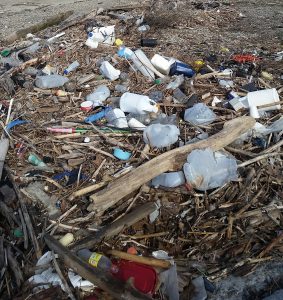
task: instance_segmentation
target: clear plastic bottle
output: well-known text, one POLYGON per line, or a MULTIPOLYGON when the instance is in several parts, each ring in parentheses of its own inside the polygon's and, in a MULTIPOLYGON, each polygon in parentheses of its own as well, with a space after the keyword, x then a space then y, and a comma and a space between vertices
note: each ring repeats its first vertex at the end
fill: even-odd
POLYGON ((118 270, 116 266, 114 266, 109 258, 101 254, 94 252, 89 251, 91 250, 86 249, 82 249, 77 252, 77 255, 83 260, 87 262, 92 266, 99 269, 110 272, 117 273, 118 270))
POLYGON ((197 104, 196 104, 191 108, 185 110, 184 119, 185 121, 190 122, 195 125, 207 125, 215 121, 216 117, 215 113, 208 107, 204 104, 203 103, 199 103, 197 104))
POLYGON ((48 89, 60 87, 62 86, 69 81, 69 79, 63 76, 56 74, 58 75, 53 75, 39 76, 36 78, 35 83, 36 87, 43 89, 48 89))
POLYGON ((154 68, 151 63, 150 61, 142 50, 138 49, 139 50, 134 51, 130 58, 137 70, 138 70, 146 77, 151 81, 155 79, 155 75, 153 71, 147 67, 145 66, 147 65, 151 65, 153 69, 154 68))
POLYGON ((98 106, 102 105, 105 100, 109 97, 110 97, 110 92, 109 88, 105 85, 100 85, 90 94, 86 96, 86 101, 92 101, 94 106, 98 106))
POLYGON ((73 71, 77 69, 80 65, 78 61, 75 61, 69 65, 64 71, 65 76, 66 75, 73 71))
POLYGON ((152 183, 151 181, 152 186, 157 187, 161 186, 171 188, 177 187, 182 185, 185 183, 185 179, 183 171, 178 171, 180 172, 175 172, 163 173, 156 177, 152 179, 152 183))

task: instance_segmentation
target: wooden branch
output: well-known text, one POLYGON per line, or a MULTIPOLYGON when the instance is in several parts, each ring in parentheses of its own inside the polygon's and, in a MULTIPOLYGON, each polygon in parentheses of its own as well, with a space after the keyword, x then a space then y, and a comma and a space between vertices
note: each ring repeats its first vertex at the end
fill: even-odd
POLYGON ((139 263, 146 265, 151 265, 149 266, 167 269, 171 267, 172 266, 169 260, 158 259, 150 257, 146 257, 135 255, 129 254, 125 252, 114 250, 110 250, 106 253, 122 259, 139 263))
POLYGON ((282 241, 283 237, 283 233, 279 234, 276 238, 275 237, 272 241, 259 255, 258 257, 261 258, 267 254, 269 252, 277 245, 282 241))
POLYGON ((21 285, 24 281, 23 274, 20 268, 18 263, 15 258, 13 254, 10 246, 8 246, 7 249, 7 257, 9 265, 11 269, 12 270, 16 280, 17 287, 20 287, 21 285))
POLYGON ((88 210, 91 211, 102 212, 114 205, 121 199, 137 189, 142 185, 148 182, 155 177, 170 170, 177 170, 181 168, 185 161, 187 156, 192 150, 199 149, 210 148, 215 151, 216 151, 230 144, 242 134, 244 133, 254 126, 255 120, 250 117, 241 117, 229 121, 223 130, 207 139, 172 150, 161 155, 147 162, 121 178, 118 179, 109 184, 107 188, 90 197, 93 203, 89 205, 88 210))
POLYGON ((71 247, 73 251, 77 251, 81 249, 86 248, 90 249, 99 243, 103 238, 107 239, 116 235, 126 228, 134 224, 142 219, 146 217, 157 209, 157 205, 153 202, 149 202, 136 208, 130 213, 114 222, 106 226, 96 233, 92 233, 84 238, 80 241, 76 243, 71 247))
POLYGON ((71 300, 76 300, 76 298, 73 293, 71 289, 68 284, 68 283, 63 274, 60 268, 55 256, 54 251, 52 251, 52 256, 54 267, 64 286, 66 292, 71 300))
POLYGON ((50 235, 46 234, 44 238, 48 247, 59 255, 59 257, 63 259, 66 266, 72 269, 81 276, 100 288, 105 291, 116 299, 122 299, 141 300, 152 299, 129 286, 125 283, 113 277, 109 274, 101 269, 95 268, 83 261, 62 245, 50 235))
POLYGON ((34 230, 28 211, 23 198, 22 197, 21 192, 15 181, 10 168, 6 165, 4 167, 8 177, 13 186, 15 192, 17 196, 20 203, 21 208, 23 215, 28 231, 30 239, 32 242, 35 252, 37 259, 38 259, 42 256, 42 252, 35 234, 34 230))

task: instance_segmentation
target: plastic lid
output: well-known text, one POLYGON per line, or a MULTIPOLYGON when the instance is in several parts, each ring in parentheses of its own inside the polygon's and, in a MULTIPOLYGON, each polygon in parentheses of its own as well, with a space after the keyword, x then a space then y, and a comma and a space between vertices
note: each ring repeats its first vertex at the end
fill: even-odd
POLYGON ((116 39, 115 41, 115 45, 119 47, 119 46, 123 45, 123 40, 119 39, 116 39))

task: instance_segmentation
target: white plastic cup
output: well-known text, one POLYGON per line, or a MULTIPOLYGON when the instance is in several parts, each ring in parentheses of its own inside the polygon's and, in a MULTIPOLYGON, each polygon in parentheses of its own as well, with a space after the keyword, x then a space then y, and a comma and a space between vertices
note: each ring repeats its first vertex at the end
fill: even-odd
POLYGON ((131 93, 128 92, 124 93, 120 99, 120 108, 122 111, 137 114, 148 114, 146 113, 152 112, 156 113, 158 112, 158 108, 156 102, 152 100, 147 96, 131 93))
POLYGON ((143 131, 146 127, 143 123, 139 122, 137 119, 133 118, 131 118, 128 122, 128 126, 133 129, 139 130, 143 131))
POLYGON ((88 111, 86 112, 90 111, 93 107, 93 102, 91 101, 85 101, 81 103, 81 110, 84 111, 88 111))
MULTIPOLYGON (((247 96, 249 107, 256 106, 256 107, 264 105, 271 104, 276 102, 280 102, 279 97, 277 90, 274 88, 272 89, 267 89, 248 93, 247 96)), ((259 108, 258 110, 259 112, 263 112, 275 110, 279 110, 281 107, 281 105, 276 105, 264 108, 259 108)))
POLYGON ((174 59, 167 60, 167 59, 162 56, 158 54, 156 54, 152 57, 151 61, 152 65, 159 71, 163 74, 166 75, 168 75, 170 71, 171 65, 174 63, 174 59))

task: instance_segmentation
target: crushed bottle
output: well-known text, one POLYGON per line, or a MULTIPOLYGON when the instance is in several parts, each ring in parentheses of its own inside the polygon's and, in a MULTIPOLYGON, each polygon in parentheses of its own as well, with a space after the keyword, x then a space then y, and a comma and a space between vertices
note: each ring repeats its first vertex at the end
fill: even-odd
POLYGON ((185 110, 184 119, 186 121, 191 123, 195 125, 206 125, 210 124, 214 121, 216 120, 216 116, 214 112, 204 104, 202 103, 197 103, 191 108, 185 110))
POLYGON ((174 125, 153 124, 149 126, 144 130, 143 135, 144 142, 148 144, 152 147, 162 148, 167 147, 177 142, 180 132, 178 127, 174 125))
POLYGON ((187 163, 185 163, 183 168, 187 182, 194 188, 201 191, 204 191, 215 188, 220 187, 229 182, 237 179, 237 166, 236 159, 232 156, 228 156, 220 151, 214 152, 209 148, 205 149, 199 150, 194 150, 188 155, 187 159, 187 163))

